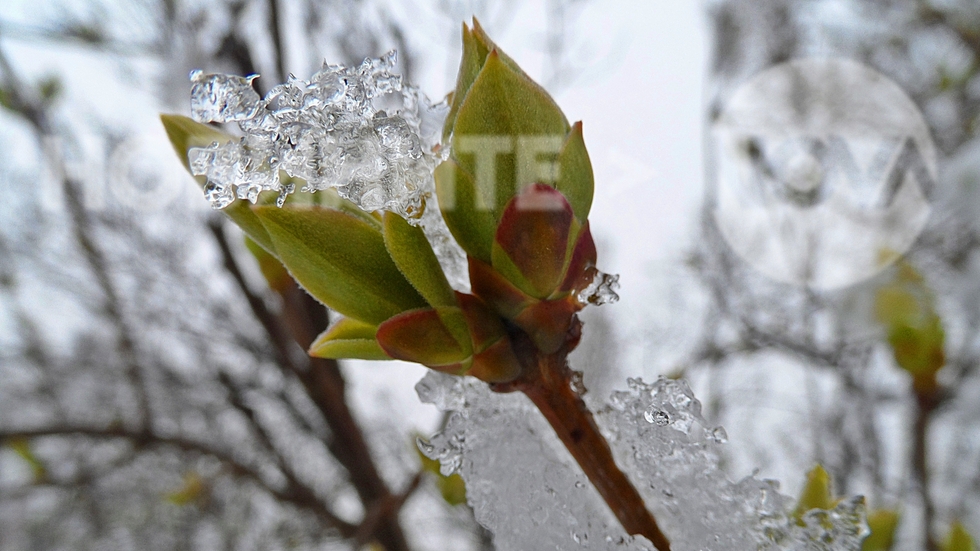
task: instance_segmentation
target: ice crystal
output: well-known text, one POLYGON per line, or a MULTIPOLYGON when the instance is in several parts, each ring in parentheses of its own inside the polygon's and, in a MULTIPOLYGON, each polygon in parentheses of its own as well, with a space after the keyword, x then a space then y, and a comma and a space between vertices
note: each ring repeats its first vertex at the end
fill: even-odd
POLYGON ((306 82, 290 75, 288 82, 275 86, 261 99, 250 84, 257 76, 242 77, 191 72, 192 87, 191 112, 199 122, 236 122, 244 135, 239 140, 188 151, 192 174, 207 176, 206 196, 214 209, 225 208, 238 198, 255 202, 262 191, 278 191, 277 204, 282 205, 296 186, 280 181, 280 171, 303 183, 302 191, 317 191, 330 188, 367 211, 391 210, 417 223, 434 188, 432 171, 441 159, 440 130, 448 109, 444 102, 434 106, 418 89, 403 83, 401 77, 394 73, 395 51, 378 58, 369 58, 356 67, 326 64, 306 82))
POLYGON ((616 302, 620 299, 616 291, 620 287, 618 274, 607 274, 597 270, 592 281, 585 289, 580 292, 577 298, 580 303, 587 304, 601 305, 616 302))
MULTIPOLYGON (((671 551, 756 551, 760 550, 833 551, 858 550, 867 533, 862 498, 845 500, 832 510, 808 511, 799 526, 790 511, 792 500, 778 492, 778 482, 751 477, 732 483, 719 468, 719 451, 727 436, 721 427, 710 427, 702 416, 700 403, 685 382, 662 378, 652 384, 630 379, 628 391, 615 392, 597 416, 620 465, 645 499, 672 543, 671 551)), ((446 429, 419 445, 425 455, 440 460, 445 472, 459 472, 467 484, 467 496, 478 521, 493 532, 497 551, 544 549, 653 550, 647 539, 626 535, 601 498, 529 400, 521 394, 496 394, 478 380, 430 372, 416 387, 421 399, 451 413, 446 429)))

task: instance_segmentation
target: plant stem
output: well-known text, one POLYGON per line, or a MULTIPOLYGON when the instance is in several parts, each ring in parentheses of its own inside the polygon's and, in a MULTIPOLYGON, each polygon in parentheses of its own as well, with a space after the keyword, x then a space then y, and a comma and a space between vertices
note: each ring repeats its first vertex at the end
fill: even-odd
POLYGON ((932 534, 932 525, 935 514, 934 505, 929 494, 929 479, 927 449, 927 442, 928 426, 932 415, 939 403, 934 392, 920 392, 916 392, 916 405, 915 420, 913 432, 913 470, 923 507, 923 517, 926 551, 935 551, 939 548, 932 534))
POLYGON ((531 351, 532 362, 522 353, 525 368, 520 378, 508 383, 492 385, 493 390, 500 392, 521 391, 535 404, 551 425, 560 439, 629 534, 646 536, 659 551, 670 551, 670 541, 664 536, 641 496, 627 477, 616 464, 610 447, 580 395, 571 387, 571 371, 566 362, 567 349, 563 347, 557 353, 546 355, 531 351))

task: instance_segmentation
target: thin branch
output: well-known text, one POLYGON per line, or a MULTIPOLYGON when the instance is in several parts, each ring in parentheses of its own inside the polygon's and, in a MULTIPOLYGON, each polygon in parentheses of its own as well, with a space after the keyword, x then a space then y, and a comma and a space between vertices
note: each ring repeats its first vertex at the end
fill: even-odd
POLYGON ((103 310, 116 332, 117 348, 125 365, 126 375, 132 384, 139 406, 139 418, 143 431, 147 430, 152 418, 151 404, 143 367, 138 360, 138 354, 134 334, 126 318, 121 300, 111 277, 107 258, 97 245, 93 235, 91 222, 81 200, 79 183, 68 177, 64 160, 51 144, 55 142, 56 134, 47 112, 47 105, 28 93, 4 53, 0 50, 0 70, 7 84, 6 89, 14 109, 34 127, 40 146, 61 177, 61 183, 71 223, 71 232, 103 295, 103 310))
POLYGON ((313 512, 330 526, 335 528, 345 537, 350 537, 355 532, 357 527, 340 519, 319 500, 313 496, 291 485, 284 489, 275 488, 265 481, 258 471, 238 460, 229 453, 205 443, 178 436, 165 436, 145 431, 136 431, 118 426, 98 427, 64 425, 59 426, 31 429, 12 429, 0 430, 0 442, 21 439, 32 439, 48 437, 70 437, 75 436, 93 439, 126 439, 138 448, 156 447, 160 446, 175 447, 183 451, 198 453, 212 457, 222 462, 236 476, 251 481, 281 501, 290 503, 313 512))

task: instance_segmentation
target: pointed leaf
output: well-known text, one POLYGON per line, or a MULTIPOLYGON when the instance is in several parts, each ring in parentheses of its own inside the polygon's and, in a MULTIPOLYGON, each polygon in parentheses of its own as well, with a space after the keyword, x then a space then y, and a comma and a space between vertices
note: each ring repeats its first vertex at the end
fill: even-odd
POLYGON ((309 356, 328 359, 355 359, 381 361, 392 359, 381 347, 373 336, 372 338, 347 339, 339 339, 322 342, 318 341, 312 345, 309 351, 309 356))
POLYGON ((582 125, 581 121, 574 124, 558 156, 558 172, 559 176, 555 186, 566 198, 570 204, 578 221, 583 224, 587 219, 593 199, 594 185, 593 171, 590 159, 586 149, 582 132, 582 125))
POLYGON ((528 296, 498 273, 490 265, 472 257, 468 257, 469 275, 473 294, 477 296, 488 306, 504 318, 513 319, 517 316, 527 307, 537 301, 532 297, 528 296))
POLYGON ((458 110, 470 87, 477 77, 484 64, 487 56, 492 48, 485 43, 477 39, 464 22, 462 30, 462 57, 450 108, 443 130, 443 142, 447 141, 451 134, 458 110))
POLYGON ((469 343, 460 343, 454 333, 444 323, 443 318, 453 317, 452 309, 460 319, 462 315, 458 308, 420 308, 402 313, 386 321, 379 326, 376 336, 378 342, 388 355, 396 359, 418 363, 431 367, 450 365, 461 362, 469 358, 471 354, 469 343))
POLYGON ((802 518, 805 513, 813 509, 830 509, 835 506, 830 487, 831 482, 830 476, 824 468, 819 464, 807 473, 807 479, 798 501, 798 504, 794 514, 798 524, 802 525, 802 518))
POLYGON ((522 368, 511 346, 510 339, 505 336, 474 356, 471 364, 466 374, 472 376, 489 383, 499 383, 512 381, 520 375, 522 368))
POLYGON ((952 524, 950 532, 942 546, 941 551, 975 551, 976 547, 973 539, 962 524, 958 520, 952 524))
POLYGON ((496 216, 492 208, 491 198, 478 196, 478 191, 471 176, 461 170, 454 160, 450 159, 440 164, 436 169, 434 174, 440 210, 453 236, 468 255, 489 263, 491 259, 491 248, 496 225, 496 216))
POLYGON ((279 257, 294 278, 313 296, 329 307, 346 316, 374 324, 378 324, 404 311, 425 306, 425 301, 402 275, 388 254, 382 235, 377 229, 361 219, 336 210, 319 208, 298 208, 255 207, 254 211, 269 233, 279 257))
POLYGON ((238 140, 238 139, 215 128, 198 122, 185 116, 177 115, 161 114, 160 118, 170 141, 185 168, 189 170, 188 151, 192 148, 206 148, 216 141, 220 144, 238 140))
POLYGON ((444 142, 449 138, 452 132, 457 113, 470 88, 482 69, 490 52, 496 49, 501 60, 517 72, 530 79, 517 64, 494 43, 483 29, 475 16, 472 21, 473 27, 471 31, 464 23, 462 33, 462 55, 455 88, 452 94, 452 99, 449 112, 444 126, 443 137, 444 142))
POLYGON ((560 287, 558 292, 569 293, 574 297, 590 285, 596 275, 597 252, 591 233, 588 220, 579 232, 578 240, 572 252, 565 274, 565 278, 560 287))
POLYGON ((455 295, 430 244, 421 227, 413 226, 397 214, 388 212, 384 214, 383 231, 385 245, 392 259, 405 277, 426 300, 432 306, 456 306, 455 295))
POLYGON ((375 338, 377 327, 371 324, 349 318, 341 318, 335 322, 312 343, 308 351, 311 356, 323 358, 336 359, 390 360, 391 358, 381 348, 375 338))
POLYGON ((889 551, 893 544, 895 531, 898 525, 899 516, 897 512, 892 510, 877 510, 867 515, 867 522, 871 532, 862 545, 862 551, 889 551))
POLYGON ((497 52, 493 51, 459 109, 452 138, 452 158, 472 180, 482 201, 478 208, 493 210, 495 223, 506 204, 526 182, 518 182, 517 158, 523 156, 514 148, 520 140, 543 139, 553 138, 558 145, 564 142, 569 126, 562 113, 551 97, 532 81, 503 62, 497 52))
MULTIPOLYGON (((238 139, 219 131, 210 126, 199 123, 185 116, 164 114, 160 116, 169 139, 185 168, 189 170, 188 150, 192 148, 199 147, 208 147, 214 142, 223 143, 238 139)), ((250 237, 270 253, 276 253, 272 241, 261 222, 250 209, 248 204, 242 201, 236 201, 221 211, 230 218, 250 237)), ((196 176, 197 183, 203 188, 207 180, 202 176, 196 176)))

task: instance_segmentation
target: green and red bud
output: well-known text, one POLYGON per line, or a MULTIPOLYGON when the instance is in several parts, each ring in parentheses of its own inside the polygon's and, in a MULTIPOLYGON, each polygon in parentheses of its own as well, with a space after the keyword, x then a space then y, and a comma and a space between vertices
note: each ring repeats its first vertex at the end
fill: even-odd
POLYGON ((435 170, 436 191, 444 218, 453 235, 469 256, 491 264, 493 241, 507 204, 527 186, 536 183, 545 183, 562 192, 580 225, 586 222, 591 205, 594 185, 591 164, 583 141, 581 122, 571 126, 558 106, 547 92, 532 80, 488 38, 475 20, 473 30, 463 28, 463 54, 456 88, 452 95, 451 109, 444 128, 444 138, 450 141, 450 157, 435 170))
POLYGON ((564 343, 573 321, 574 314, 585 306, 578 298, 579 293, 587 287, 595 275, 596 249, 587 224, 580 226, 563 195, 553 188, 542 184, 534 184, 512 199, 505 210, 493 241, 492 263, 488 264, 471 256, 469 260, 470 278, 473 292, 500 314, 514 323, 529 335, 541 351, 552 354, 564 343))
POLYGON ((520 372, 520 365, 514 353, 505 329, 499 317, 492 313, 478 298, 457 292, 459 307, 425 308, 406 312, 383 323, 378 329, 376 337, 379 344, 390 357, 422 364, 439 371, 457 375, 471 375, 488 382, 505 382, 514 379, 520 372))

